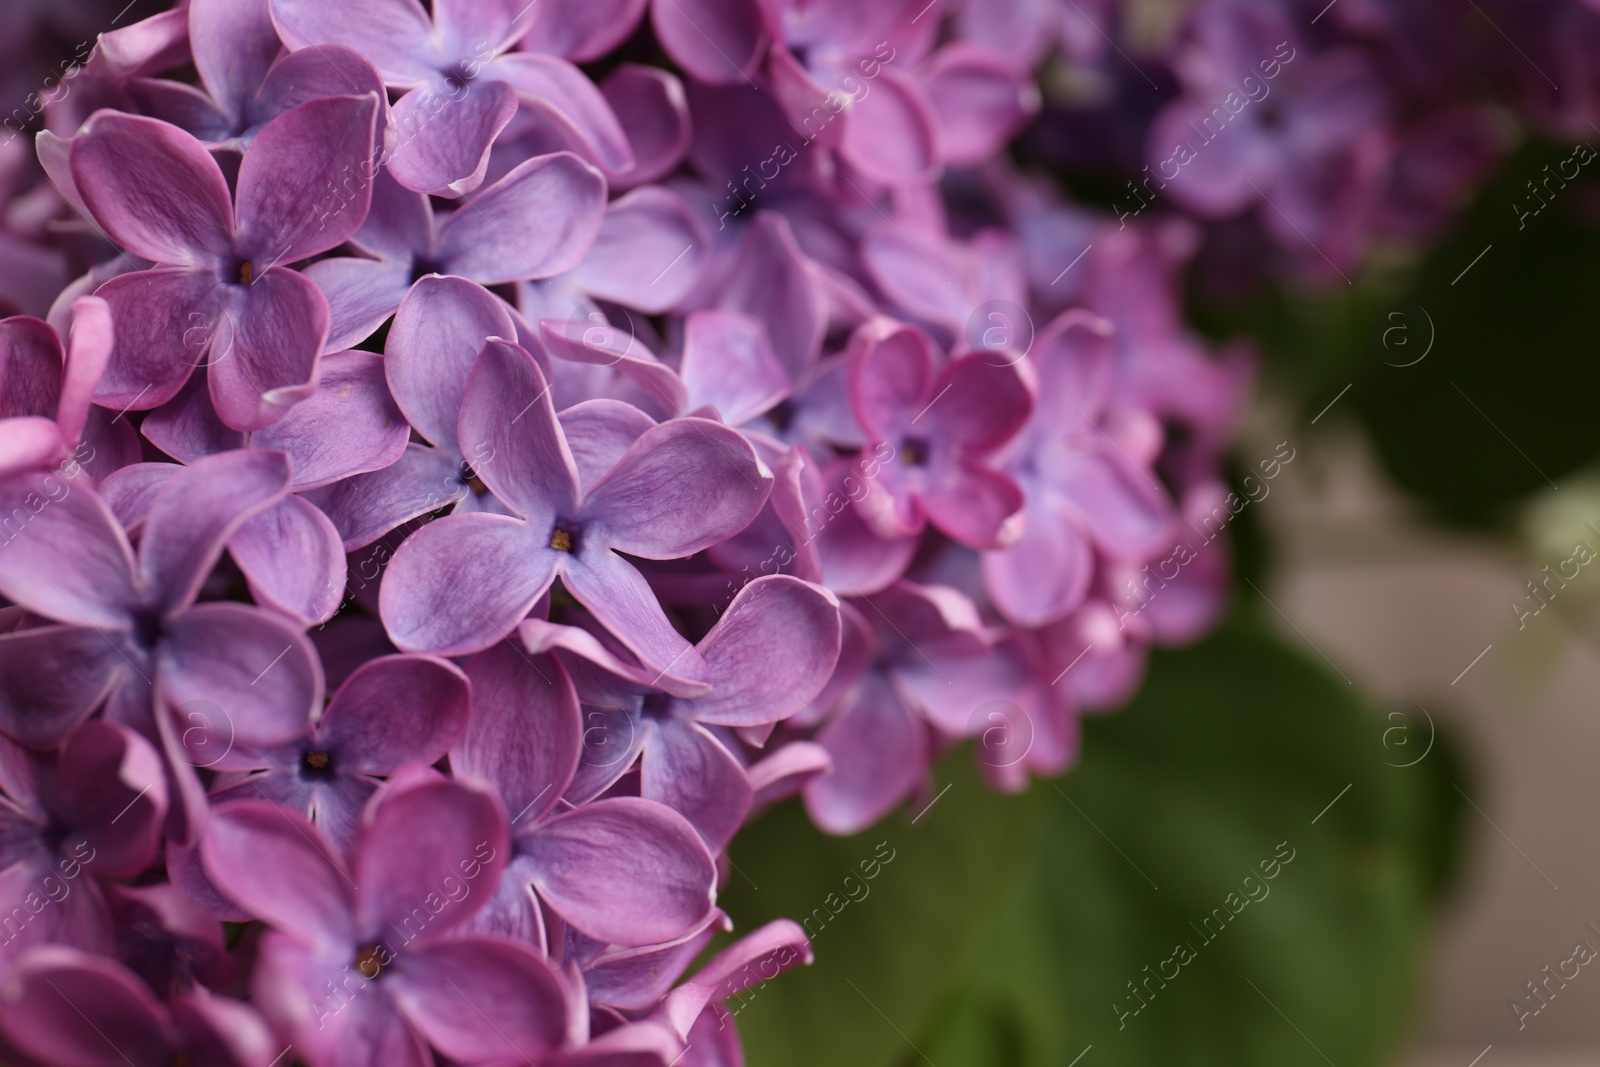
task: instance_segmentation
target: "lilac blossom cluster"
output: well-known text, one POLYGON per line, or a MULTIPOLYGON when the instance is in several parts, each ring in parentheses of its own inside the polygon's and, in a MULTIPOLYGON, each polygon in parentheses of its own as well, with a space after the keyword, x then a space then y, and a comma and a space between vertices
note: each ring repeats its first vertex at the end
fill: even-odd
POLYGON ((1197 246, 1187 223, 1128 224, 1074 208, 1003 155, 1041 103, 1030 56, 996 45, 973 5, 627 0, 192 0, 107 31, 45 91, 32 152, 1 155, 0 359, 0 1058, 9 1064, 739 1064, 728 1001, 811 957, 804 930, 780 919, 695 962, 730 925, 717 903, 729 843, 753 811, 795 795, 826 832, 862 831, 927 789, 932 759, 967 740, 994 787, 1014 791, 1072 764, 1080 715, 1117 706, 1136 689, 1150 646, 1194 640, 1222 611, 1230 564, 1221 540, 1164 571, 1184 531, 1231 516, 1220 460, 1252 379, 1246 352, 1211 352, 1181 324, 1179 280, 1197 246))
POLYGON ((1132 2, 1073 3, 1066 12, 1049 0, 968 0, 967 20, 990 43, 1023 42, 1026 54, 1050 67, 1044 117, 1029 133, 1023 151, 1070 179, 1094 179, 1124 223, 1182 216, 1201 225, 1198 280, 1211 295, 1248 293, 1287 274, 1299 284, 1344 286, 1372 264, 1409 260, 1440 237, 1524 136, 1590 142, 1600 126, 1600 84, 1593 75, 1600 52, 1600 7, 1585 0, 1492 0, 1463 4, 1440 0, 1202 0, 1164 8, 1132 2))

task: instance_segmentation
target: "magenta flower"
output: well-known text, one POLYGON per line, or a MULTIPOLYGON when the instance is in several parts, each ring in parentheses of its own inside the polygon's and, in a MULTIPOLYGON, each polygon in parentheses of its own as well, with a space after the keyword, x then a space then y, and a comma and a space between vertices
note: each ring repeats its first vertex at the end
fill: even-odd
POLYGON ((144 870, 155 856, 168 800, 160 756, 142 737, 117 724, 99 721, 83 724, 67 737, 58 753, 37 754, 0 739, 0 756, 6 767, 0 815, 0 913, 7 917, 0 939, 11 952, 33 944, 58 943, 104 953, 112 947, 111 918, 96 878, 131 878, 144 870))
POLYGON ((988 465, 988 460, 1020 430, 1032 409, 1032 389, 1024 366, 992 355, 974 354, 957 357, 938 370, 932 344, 921 331, 882 319, 864 325, 854 334, 849 375, 851 400, 873 448, 888 444, 894 457, 868 485, 860 505, 863 515, 881 537, 895 538, 920 532, 926 520, 960 543, 981 549, 1013 541, 1022 532, 1012 520, 1025 502, 1015 481, 988 465))
POLYGON ((168 1067, 175 1063, 207 1064, 217 1067, 266 1067, 283 1051, 254 1008, 196 989, 177 994, 170 1006, 159 1001, 136 976, 111 959, 59 946, 40 946, 21 958, 0 988, 0 1031, 24 1052, 43 1063, 72 1064, 84 1067, 168 1067))
POLYGON ((207 874, 235 903, 273 927, 262 942, 252 990, 255 1000, 313 1067, 331 1067, 370 1057, 406 1067, 427 1067, 430 1046, 454 1060, 469 1062, 528 1062, 565 1043, 569 997, 560 973, 534 949, 506 938, 456 933, 456 929, 486 904, 505 867, 508 845, 506 813, 490 793, 415 767, 395 775, 369 804, 347 866, 327 839, 301 816, 264 801, 237 801, 215 811, 200 847, 207 874))
POLYGON ((395 403, 420 441, 410 442, 394 464, 336 482, 310 497, 329 514, 349 550, 368 544, 402 523, 451 505, 459 512, 500 511, 496 501, 471 466, 474 458, 465 454, 457 433, 462 403, 474 367, 488 338, 512 338, 517 331, 506 305, 479 285, 457 277, 424 277, 406 294, 389 332, 382 367, 395 403))
POLYGON ((425 656, 401 655, 375 658, 362 665, 335 691, 326 708, 300 739, 272 748, 251 750, 236 746, 216 768, 229 771, 258 771, 213 791, 213 805, 237 799, 263 799, 306 816, 345 854, 356 835, 360 813, 383 779, 406 764, 434 764, 458 741, 467 725, 472 694, 465 676, 449 662, 425 656))
POLYGON ((349 347, 365 339, 398 308, 415 281, 429 274, 455 275, 487 286, 554 275, 576 266, 595 242, 605 215, 605 181, 598 171, 570 153, 564 152, 531 157, 449 214, 434 211, 425 195, 402 188, 383 170, 372 180, 373 211, 350 242, 368 257, 334 257, 311 264, 304 272, 325 292, 331 311, 329 347, 349 347))
POLYGON ((544 376, 525 349, 497 340, 485 345, 463 399, 458 434, 476 458, 473 469, 511 514, 451 515, 429 524, 404 542, 392 560, 380 594, 381 617, 399 647, 451 655, 484 649, 511 632, 557 577, 636 657, 654 669, 692 670, 698 654, 670 625, 641 574, 617 552, 654 560, 688 556, 747 526, 767 498, 772 476, 741 436, 720 424, 698 419, 677 419, 646 430, 599 481, 585 486, 548 394, 544 376), (462 587, 483 591, 481 600, 461 595, 462 587))
POLYGON ((1006 750, 992 733, 977 754, 979 767, 1000 783, 1015 786, 1021 768, 1055 774, 1065 767, 1076 747, 1076 721, 1062 693, 1040 685, 1024 650, 998 641, 980 617, 975 603, 955 588, 902 581, 883 592, 844 604, 847 650, 837 676, 807 715, 824 712, 826 720, 815 739, 831 756, 831 768, 804 785, 805 804, 815 823, 831 833, 850 834, 866 828, 903 802, 923 780, 935 737, 982 737, 997 725, 983 709, 997 700, 1021 710, 1023 721, 1000 723, 1002 730, 1027 731, 1016 752, 1006 750), (1010 774, 1025 757, 1033 761, 1010 774))
POLYGON ((1175 514, 1150 465, 1137 466, 1131 455, 1160 442, 1160 429, 1151 418, 1109 430, 1102 426, 1111 397, 1114 371, 1110 324, 1083 312, 1068 312, 1057 319, 1036 341, 1030 356, 1040 382, 1035 406, 1004 466, 1025 492, 1025 522, 1020 539, 1008 547, 984 553, 983 572, 987 589, 1001 612, 1019 625, 1040 626, 1063 617, 1083 599, 1095 570, 1095 552, 1116 560, 1141 561, 1169 546, 1175 514))
POLYGON ((255 138, 239 166, 237 205, 219 166, 193 136, 163 122, 114 112, 98 112, 71 144, 71 171, 76 188, 97 223, 124 248, 158 264, 157 269, 116 277, 96 291, 111 307, 115 344, 95 400, 119 408, 156 407, 174 397, 198 365, 206 364, 213 403, 224 423, 245 430, 264 427, 313 391, 328 326, 327 303, 312 282, 281 265, 333 248, 357 230, 367 212, 371 189, 364 185, 344 199, 331 193, 344 174, 367 165, 378 101, 369 97, 328 97, 299 106, 271 121, 255 138))
POLYGON ((634 163, 628 140, 602 94, 575 65, 557 56, 508 51, 534 25, 535 8, 523 0, 439 0, 431 18, 415 0, 355 0, 338 11, 314 0, 271 0, 272 15, 283 41, 291 50, 346 44, 370 60, 390 87, 404 92, 394 106, 388 166, 395 178, 407 188, 442 196, 462 196, 481 185, 493 142, 522 106, 537 115, 571 148, 610 172, 624 172, 634 163))
POLYGON ((105 302, 87 296, 73 303, 74 324, 66 352, 57 333, 46 322, 23 316, 0 320, 0 474, 61 464, 88 437, 89 446, 81 461, 88 462, 102 449, 110 453, 126 451, 103 411, 91 405, 91 398, 112 348, 111 322, 105 302))
POLYGON ((824 589, 784 574, 757 578, 742 589, 696 649, 708 668, 710 689, 697 692, 680 686, 678 695, 654 689, 663 681, 659 673, 628 667, 561 632, 574 629, 530 620, 521 631, 530 651, 559 646, 590 660, 627 682, 619 691, 615 678, 600 682, 593 703, 621 714, 603 715, 604 727, 586 734, 586 741, 599 746, 615 746, 617 737, 627 738, 626 755, 588 751, 580 786, 567 792, 570 800, 583 801, 607 788, 632 766, 634 753, 641 755, 641 795, 677 810, 717 848, 726 845, 750 809, 755 793, 731 730, 759 731, 763 739, 772 726, 805 707, 827 684, 840 653, 839 601, 824 589))
POLYGON ((573 805, 564 802, 582 754, 584 732, 576 693, 559 661, 550 655, 531 659, 513 644, 503 644, 475 656, 467 667, 474 691, 473 715, 466 736, 451 752, 451 766, 461 777, 489 783, 514 812, 510 857, 493 903, 474 920, 476 929, 513 935, 540 945, 546 941, 540 902, 577 930, 599 942, 630 946, 656 945, 702 927, 711 912, 717 871, 711 855, 689 822, 669 807, 645 798, 619 796, 573 805))
POLYGON ((212 757, 185 746, 233 743, 265 747, 288 741, 304 729, 308 709, 321 701, 322 677, 314 652, 300 631, 251 605, 194 602, 234 529, 284 496, 290 475, 282 452, 243 450, 208 458, 173 475, 151 503, 137 555, 107 505, 89 489, 65 486, 48 475, 23 475, 0 483, 0 509, 34 514, 29 524, 0 550, 0 593, 46 619, 47 623, 0 636, 0 732, 31 747, 52 748, 82 719, 104 702, 111 718, 160 741, 173 780, 170 792, 178 836, 187 836, 205 806, 192 767, 212 757), (270 669, 272 685, 255 685, 270 669))

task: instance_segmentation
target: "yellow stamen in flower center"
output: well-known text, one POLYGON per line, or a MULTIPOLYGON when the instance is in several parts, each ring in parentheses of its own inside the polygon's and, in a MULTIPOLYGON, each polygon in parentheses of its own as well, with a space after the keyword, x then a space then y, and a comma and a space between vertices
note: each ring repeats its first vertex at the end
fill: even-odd
POLYGON ((383 962, 378 945, 368 945, 359 949, 354 965, 360 974, 369 979, 376 978, 382 969, 383 962))
POLYGON ((572 536, 570 532, 557 526, 553 531, 550 543, 552 549, 569 553, 572 549, 572 536))
POLYGON ((308 752, 305 756, 305 761, 308 766, 313 769, 318 770, 326 769, 330 762, 330 757, 327 752, 319 751, 308 752))
POLYGON ((927 463, 929 452, 929 445, 924 439, 912 437, 904 439, 899 453, 901 461, 910 466, 919 467, 927 463))
POLYGON ((248 285, 253 284, 253 264, 248 259, 240 263, 238 271, 238 278, 239 284, 248 285))

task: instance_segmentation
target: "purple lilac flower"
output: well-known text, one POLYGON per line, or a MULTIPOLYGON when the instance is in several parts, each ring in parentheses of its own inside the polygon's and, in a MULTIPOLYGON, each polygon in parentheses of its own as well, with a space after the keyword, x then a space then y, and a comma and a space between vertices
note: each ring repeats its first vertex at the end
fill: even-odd
POLYGON ((184 1062, 212 1064, 222 1067, 267 1067, 281 1050, 259 1014, 250 1006, 196 989, 177 995, 170 1005, 161 1001, 132 973, 111 959, 60 946, 40 946, 29 951, 8 973, 0 991, 0 1025, 12 1042, 44 1063, 69 1063, 91 1067, 161 1067, 184 1062))
POLYGON ((1128 453, 1140 454, 1139 443, 1160 440, 1160 428, 1146 417, 1146 424, 1108 430, 1101 423, 1111 397, 1113 367, 1110 324, 1083 312, 1066 312, 1037 339, 1030 355, 1039 383, 1035 407, 1015 444, 1009 450, 1005 467, 1023 489, 1026 502, 1022 536, 1012 546, 984 553, 984 579, 998 610, 1017 624, 1038 626, 1060 619, 1083 599, 1095 569, 1094 552, 1140 562, 1167 546, 1173 522, 1172 507, 1148 462, 1140 466, 1128 453))
POLYGON ((713 858, 688 821, 670 807, 650 799, 621 795, 574 805, 564 802, 583 753, 584 728, 576 692, 557 658, 545 654, 532 659, 513 644, 503 643, 474 657, 467 668, 476 695, 469 732, 451 752, 451 765, 461 777, 490 784, 513 812, 511 854, 491 904, 473 920, 475 930, 513 935, 536 944, 547 943, 542 904, 579 932, 599 942, 633 947, 655 945, 701 928, 712 911, 716 873, 713 858))
POLYGON ((0 512, 33 516, 0 553, 0 592, 45 621, 0 637, 0 733, 33 747, 54 748, 75 724, 104 702, 112 719, 159 741, 172 777, 173 833, 192 836, 205 805, 192 769, 203 757, 187 757, 188 728, 197 716, 238 744, 268 746, 286 742, 303 729, 308 708, 320 702, 322 678, 314 652, 299 630, 250 605, 194 602, 229 537, 244 521, 284 496, 290 473, 283 453, 242 449, 204 460, 173 475, 152 502, 136 556, 114 514, 94 492, 36 473, 0 482, 0 512), (269 670, 276 671, 270 687, 253 684, 269 670))
POLYGON ((262 943, 252 991, 257 1004, 315 1067, 328 1067, 364 1056, 380 1056, 383 1062, 425 1067, 430 1046, 460 1062, 531 1060, 561 1045, 567 1037, 569 1002, 562 975, 534 949, 508 938, 455 932, 487 902, 504 869, 509 846, 505 811, 492 794, 414 766, 397 774, 370 802, 347 864, 326 838, 301 816, 264 801, 238 801, 215 811, 201 847, 208 876, 237 904, 273 927, 262 943))
POLYGON ((446 661, 427 656, 397 655, 370 659, 342 683, 304 735, 277 747, 250 749, 236 744, 215 769, 232 772, 211 795, 213 805, 237 799, 264 799, 306 816, 345 854, 356 836, 360 813, 383 779, 407 764, 434 764, 455 744, 467 727, 472 690, 460 670, 446 661))
POLYGON ((272 17, 285 44, 293 50, 345 44, 370 59, 391 88, 405 91, 393 108, 394 137, 387 168, 407 188, 443 196, 462 196, 482 183, 493 140, 522 108, 539 115, 578 152, 610 172, 626 172, 634 162, 628 141, 603 95, 575 65, 554 55, 509 50, 535 25, 534 7, 519 0, 439 0, 431 18, 415 0, 358 0, 338 10, 312 0, 271 0, 272 17))
MULTIPOLYGON (((630 768, 634 750, 639 754, 642 796, 661 802, 682 815, 718 849, 727 844, 751 808, 755 793, 731 731, 769 728, 803 708, 826 686, 839 656, 841 633, 837 598, 819 587, 785 575, 770 575, 746 584, 695 650, 709 669, 709 690, 681 695, 655 691, 652 677, 641 670, 621 668, 612 656, 588 656, 633 687, 602 683, 603 695, 590 695, 591 702, 625 714, 606 728, 628 738, 629 757, 586 758, 593 768, 610 767, 612 781, 630 768)), ((521 628, 530 650, 556 646, 566 635, 533 620, 521 628)), ((609 787, 607 776, 590 773, 579 800, 609 787)), ((589 646, 567 643, 567 648, 583 656, 589 646)), ((604 731, 590 740, 614 744, 604 731)))
POLYGON ((511 514, 452 515, 429 524, 402 544, 388 570, 381 593, 382 617, 400 647, 451 654, 485 648, 509 633, 556 578, 646 665, 693 673, 698 653, 669 625, 642 575, 616 551, 647 558, 679 558, 713 544, 747 525, 765 501, 772 477, 742 437, 718 423, 697 419, 677 419, 646 430, 599 482, 584 486, 551 402, 544 376, 527 351, 507 342, 490 342, 478 360, 462 404, 459 434, 484 459, 473 468, 511 514), (462 589, 493 591, 492 600, 463 598, 462 589))
POLYGON ((1024 506, 1023 493, 1012 479, 986 463, 1021 427, 1033 406, 1033 389, 1024 365, 975 354, 957 357, 940 368, 930 340, 921 331, 882 319, 863 326, 853 337, 849 375, 851 400, 872 448, 887 444, 895 459, 869 485, 861 506, 863 516, 879 535, 892 538, 918 533, 927 520, 961 543, 974 547, 996 547, 1015 540, 1021 530, 1008 523, 1024 506))
POLYGON ((289 405, 313 393, 328 321, 327 303, 312 282, 283 265, 335 247, 359 227, 368 210, 369 188, 328 205, 325 191, 347 170, 363 166, 370 155, 377 101, 370 97, 329 97, 302 105, 273 120, 256 136, 239 166, 237 208, 222 172, 197 140, 177 128, 155 120, 113 112, 98 113, 71 144, 73 182, 94 218, 121 246, 158 264, 158 269, 116 277, 96 291, 111 307, 116 341, 95 399, 107 406, 150 408, 172 399, 198 365, 206 365, 212 400, 223 423, 248 431, 280 419, 289 405))
POLYGON ((0 838, 6 843, 0 857, 0 913, 6 917, 1 932, 6 950, 14 953, 30 945, 57 943, 103 953, 112 947, 112 923, 98 878, 127 878, 139 874, 153 860, 168 802, 161 759, 151 745, 133 731, 108 721, 85 722, 66 738, 58 752, 39 754, 0 738, 0 838))
POLYGON ((325 293, 331 310, 330 347, 351 347, 372 334, 399 307, 415 280, 429 274, 455 275, 486 286, 556 274, 575 266, 593 244, 603 223, 605 183, 598 171, 570 153, 561 152, 529 159, 450 213, 434 212, 426 196, 400 187, 384 170, 371 183, 374 210, 350 240, 365 256, 333 257, 311 264, 305 272, 325 293))

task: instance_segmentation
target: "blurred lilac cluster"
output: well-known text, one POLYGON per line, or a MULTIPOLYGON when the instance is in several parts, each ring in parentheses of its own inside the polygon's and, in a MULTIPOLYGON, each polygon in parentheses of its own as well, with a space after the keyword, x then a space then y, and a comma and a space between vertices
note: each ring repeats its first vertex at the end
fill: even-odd
MULTIPOLYGON (((778 921, 691 965, 730 924, 716 905, 727 845, 754 810, 797 794, 822 830, 857 833, 928 790, 930 761, 965 740, 995 787, 1014 790, 1073 763, 1080 715, 1116 707, 1136 690, 1150 646, 1196 639, 1223 610, 1230 566, 1222 530, 1247 502, 1223 483, 1222 458, 1253 377, 1246 351, 1211 352, 1182 323, 1180 287, 1201 230, 1172 214, 1133 221, 1066 203, 1048 178, 1005 153, 1041 109, 1040 66, 1092 64, 1099 49, 1079 4, 564 0, 194 0, 160 12, 84 9, 105 20, 0 126, 0 427, 0 839, 0 1057, 9 1063, 739 1064, 728 1002, 811 956, 800 927, 778 921)), ((1215 14, 1216 49, 1311 71, 1235 5, 1215 14)), ((9 45, 32 62, 60 5, 38 4, 9 45)), ((1219 150, 1197 210, 1237 200, 1219 150)))
POLYGON ((1069 5, 1066 13, 1048 1, 974 0, 967 8, 989 39, 1037 42, 1030 54, 1043 56, 1056 41, 1062 61, 1046 68, 1044 114, 1023 139, 1020 153, 1098 195, 1124 223, 1182 216, 1198 224, 1197 282, 1207 295, 1241 295, 1288 278, 1300 285, 1352 284, 1367 265, 1413 256, 1440 237, 1525 134, 1585 141, 1600 131, 1600 86, 1594 74, 1600 51, 1600 6, 1581 0, 1490 0, 1461 4, 1439 0, 1202 0, 1180 5, 1129 2, 1069 5))

